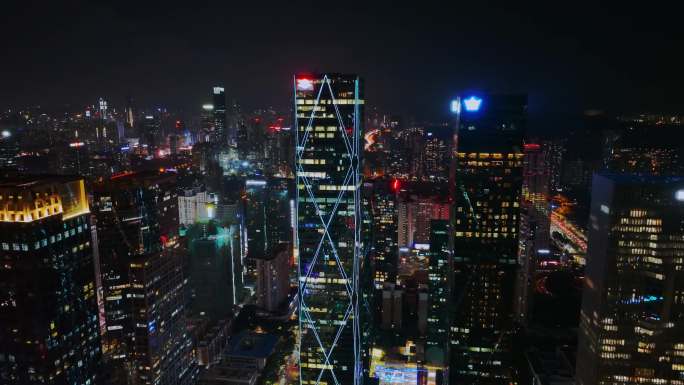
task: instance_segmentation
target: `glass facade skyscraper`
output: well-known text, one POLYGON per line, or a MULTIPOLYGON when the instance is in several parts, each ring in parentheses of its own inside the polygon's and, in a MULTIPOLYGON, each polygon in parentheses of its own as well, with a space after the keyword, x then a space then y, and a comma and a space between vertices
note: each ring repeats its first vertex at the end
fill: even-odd
POLYGON ((104 379, 98 375, 102 361, 96 294, 96 287, 90 224, 90 212, 83 179, 68 177, 45 177, 35 178, 21 177, 0 182, 0 256, 2 263, 0 272, 0 384, 101 384, 104 379))
POLYGON ((578 385, 615 384, 660 384, 677 385, 684 384, 684 240, 684 177, 626 176, 628 175, 594 175, 593 181, 587 256, 586 277, 582 302, 576 376, 578 385))
POLYGON ((356 75, 330 74, 301 74, 294 77, 294 93, 296 144, 295 166, 296 170, 296 209, 297 221, 295 243, 299 270, 300 384, 359 384, 361 379, 361 347, 359 315, 359 268, 362 253, 360 196, 361 180, 359 165, 361 151, 360 140, 364 100, 362 80, 356 75))
POLYGON ((452 383, 505 384, 511 380, 509 336, 512 331, 513 292, 518 253, 518 234, 520 218, 520 205, 523 177, 523 138, 526 120, 527 98, 523 95, 486 95, 481 97, 472 96, 458 100, 452 108, 458 111, 457 138, 452 186, 454 205, 452 210, 454 274, 454 301, 451 330, 451 362, 450 375, 452 383))
POLYGON ((215 141, 223 145, 227 145, 226 110, 226 99, 224 87, 216 86, 213 89, 213 106, 214 128, 215 141))

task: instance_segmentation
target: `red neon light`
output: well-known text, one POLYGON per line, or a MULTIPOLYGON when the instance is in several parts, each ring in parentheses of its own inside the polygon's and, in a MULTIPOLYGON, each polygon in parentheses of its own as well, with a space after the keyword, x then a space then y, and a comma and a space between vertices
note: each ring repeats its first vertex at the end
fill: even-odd
POLYGON ((398 179, 394 179, 391 186, 393 191, 398 191, 400 186, 400 183, 398 179))
POLYGON ((524 145, 524 150, 527 151, 534 151, 539 150, 541 146, 539 144, 533 143, 527 143, 525 144, 524 145))
POLYGON ((128 176, 135 174, 135 172, 131 171, 125 171, 120 173, 112 175, 109 180, 113 180, 128 176))

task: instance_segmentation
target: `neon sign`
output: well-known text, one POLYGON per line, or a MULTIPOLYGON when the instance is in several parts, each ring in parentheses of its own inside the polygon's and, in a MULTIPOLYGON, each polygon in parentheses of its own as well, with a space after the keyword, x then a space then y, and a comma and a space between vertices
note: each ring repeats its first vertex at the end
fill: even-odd
POLYGON ((314 88, 313 80, 304 78, 301 78, 296 80, 297 86, 297 90, 308 91, 312 91, 314 88))
POLYGON ((482 99, 474 96, 470 96, 469 98, 465 99, 464 98, 463 104, 466 111, 471 112, 475 112, 479 110, 481 106, 482 102, 482 99))

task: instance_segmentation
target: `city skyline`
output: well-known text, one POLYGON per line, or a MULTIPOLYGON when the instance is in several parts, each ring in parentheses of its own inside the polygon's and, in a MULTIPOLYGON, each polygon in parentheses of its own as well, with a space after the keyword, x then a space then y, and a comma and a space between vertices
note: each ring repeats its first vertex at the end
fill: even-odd
POLYGON ((287 79, 291 73, 319 69, 352 71, 368 78, 368 99, 383 110, 395 111, 421 119, 446 116, 448 100, 459 90, 478 90, 484 92, 527 92, 530 96, 530 114, 534 121, 562 123, 556 116, 575 116, 590 108, 618 112, 674 112, 682 100, 677 91, 682 81, 676 70, 677 55, 667 58, 681 35, 668 9, 639 10, 639 18, 629 9, 620 12, 607 6, 584 7, 577 5, 551 17, 546 6, 448 5, 427 4, 415 12, 408 7, 377 4, 346 8, 331 5, 290 7, 273 4, 263 10, 247 5, 210 5, 193 9, 169 2, 162 7, 141 4, 89 5, 76 2, 69 5, 30 7, 15 4, 3 13, 2 35, 10 36, 7 59, 0 63, 0 79, 11 94, 0 97, 0 104, 16 107, 34 104, 48 106, 85 104, 105 94, 119 104, 131 96, 144 105, 189 108, 204 98, 203 90, 218 81, 226 87, 226 97, 236 98, 250 109, 267 106, 282 108, 289 106, 287 79), (298 35, 291 25, 301 17, 325 32, 309 37, 311 62, 291 53, 298 35), (388 91, 400 80, 411 92, 400 97, 388 91), (354 41, 359 53, 351 60, 342 48, 354 41), (649 54, 631 55, 631 51, 638 46, 649 47, 649 54), (348 18, 356 24, 348 33, 341 33, 348 18), (271 52, 275 61, 256 59, 271 52), (202 20, 202 28, 182 28, 202 20), (272 93, 260 92, 271 85, 272 93), (427 64, 432 71, 419 70, 427 64), (40 45, 40 50, 28 49, 40 45))
POLYGON ((679 13, 664 8, 605 4, 530 4, 467 2, 402 4, 386 2, 126 3, 94 4, 77 0, 63 4, 28 1, 6 6, 0 16, 0 34, 7 37, 0 66, 0 323, 0 384, 15 385, 684 385, 684 143, 677 139, 684 128, 679 13))

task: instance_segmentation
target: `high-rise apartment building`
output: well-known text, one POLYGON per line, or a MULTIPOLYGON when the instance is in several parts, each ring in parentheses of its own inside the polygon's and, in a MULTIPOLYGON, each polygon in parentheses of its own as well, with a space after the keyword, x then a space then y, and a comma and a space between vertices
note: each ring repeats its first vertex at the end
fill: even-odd
POLYGON ((583 294, 576 376, 578 385, 609 384, 664 384, 675 385, 684 383, 684 178, 598 174, 593 178, 585 286, 583 294))
POLYGON ((90 212, 83 179, 69 177, 21 177, 5 179, 0 183, 0 254, 3 263, 0 272, 0 383, 9 385, 46 384, 95 384, 104 382, 101 373, 102 354, 98 322, 94 260, 90 226, 90 212))
POLYGON ((297 218, 295 250, 298 256, 300 312, 300 384, 359 384, 361 377, 361 334, 359 318, 359 267, 362 258, 360 189, 361 185, 360 164, 364 98, 362 80, 356 75, 330 74, 301 74, 294 77, 295 130, 296 134, 296 208, 297 218))
POLYGON ((523 95, 485 95, 458 99, 452 107, 457 113, 458 129, 452 185, 454 203, 453 214, 454 301, 451 330, 451 361, 450 376, 453 383, 477 382, 481 384, 504 384, 511 380, 509 335, 513 326, 512 310, 514 281, 518 255, 518 234, 520 218, 520 204, 523 176, 523 135, 526 123, 527 98, 523 95))
POLYGON ((193 186, 193 187, 185 189, 178 195, 179 224, 185 226, 191 225, 199 221, 205 221, 209 219, 209 214, 215 214, 213 211, 215 204, 214 198, 211 194, 207 192, 203 186, 193 186))

